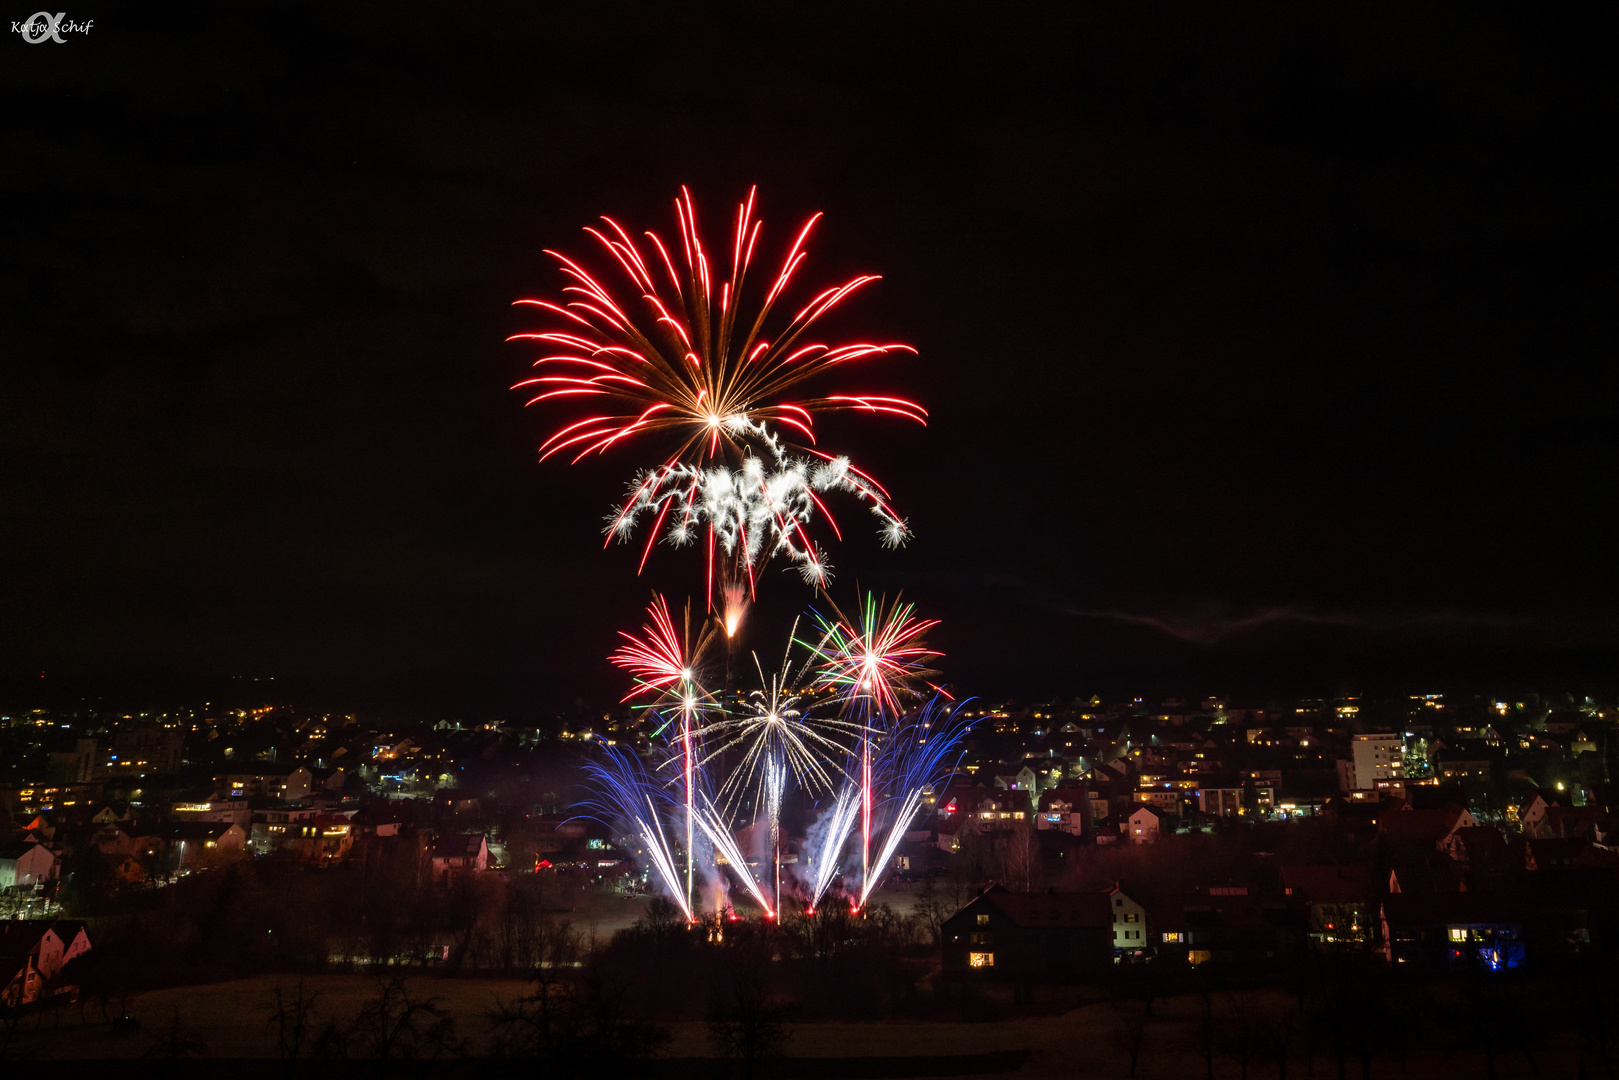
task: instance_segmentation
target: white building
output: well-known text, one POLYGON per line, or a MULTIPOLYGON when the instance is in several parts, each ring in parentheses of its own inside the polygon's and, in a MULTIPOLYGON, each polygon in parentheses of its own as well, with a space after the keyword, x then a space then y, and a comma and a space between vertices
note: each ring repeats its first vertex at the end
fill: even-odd
POLYGON ((1113 943, 1116 951, 1127 953, 1144 949, 1150 939, 1147 934, 1147 914, 1143 905, 1126 895, 1115 885, 1111 891, 1113 943))
POLYGON ((1151 806, 1139 805, 1129 816, 1127 825, 1129 842, 1134 843, 1153 843, 1159 838, 1161 814, 1151 806))
POLYGON ((59 855, 45 845, 28 839, 13 841, 0 847, 0 891, 16 889, 31 889, 58 876, 59 855))
POLYGON ((1354 785, 1356 790, 1369 790, 1376 787, 1377 780, 1403 779, 1404 741, 1400 733, 1370 733, 1354 735, 1352 740, 1354 785))

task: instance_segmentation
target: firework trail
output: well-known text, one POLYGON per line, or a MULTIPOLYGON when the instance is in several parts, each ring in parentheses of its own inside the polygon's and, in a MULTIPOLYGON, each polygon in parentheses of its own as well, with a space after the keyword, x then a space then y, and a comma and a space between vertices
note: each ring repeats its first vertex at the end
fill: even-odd
POLYGON ((697 814, 697 823, 717 853, 731 865, 742 882, 769 917, 775 918, 775 909, 767 898, 757 878, 750 869, 725 821, 718 813, 710 801, 697 814))
POLYGON ((805 530, 812 511, 827 512, 816 493, 852 492, 880 518, 885 539, 897 544, 909 532, 878 483, 844 458, 813 449, 795 454, 797 443, 813 448, 815 416, 843 409, 896 416, 926 424, 926 410, 908 399, 863 393, 798 396, 802 384, 851 363, 915 348, 897 343, 852 342, 834 346, 809 339, 813 327, 843 300, 880 277, 867 274, 821 291, 789 318, 774 315, 807 255, 805 244, 820 214, 802 227, 768 288, 749 290, 746 284, 763 223, 755 217, 755 190, 739 205, 725 273, 725 254, 704 246, 692 197, 684 187, 675 202, 680 244, 669 244, 649 230, 640 241, 609 217, 602 228, 585 228, 614 265, 612 288, 581 263, 551 250, 567 283, 557 300, 516 300, 543 312, 550 327, 511 337, 540 346, 535 375, 514 386, 535 391, 528 403, 580 403, 600 410, 562 425, 540 445, 541 460, 561 453, 576 461, 624 442, 659 435, 670 449, 661 465, 640 473, 608 527, 608 539, 627 538, 641 518, 652 517, 641 565, 660 536, 679 545, 706 531, 710 570, 708 601, 712 605, 714 548, 723 550, 722 578, 752 580, 758 561, 780 552, 801 563, 813 581, 825 577, 825 559, 805 530))
POLYGON ((663 819, 669 808, 669 801, 661 786, 654 782, 634 755, 617 747, 603 746, 604 761, 585 765, 587 776, 599 794, 583 805, 601 820, 637 837, 642 845, 642 852, 657 871, 665 891, 679 906, 689 922, 694 920, 688 889, 683 890, 675 858, 666 836, 663 819))
POLYGON ((944 654, 925 645, 925 636, 939 621, 917 619, 914 605, 896 600, 891 606, 868 592, 856 618, 850 619, 835 610, 831 619, 811 609, 821 634, 818 642, 803 641, 813 655, 816 688, 834 691, 849 706, 869 704, 882 713, 893 714, 902 710, 902 699, 913 699, 924 694, 923 687, 935 694, 944 692, 926 680, 933 673, 927 665, 944 654))
POLYGON ((813 829, 806 847, 806 859, 809 876, 808 886, 810 893, 808 908, 812 915, 836 876, 841 865, 842 853, 855 824, 859 820, 862 803, 861 791, 856 785, 846 784, 839 791, 828 816, 813 829))
POLYGON ((832 791, 847 774, 834 763, 847 755, 849 741, 860 734, 860 725, 841 718, 817 717, 790 685, 807 675, 807 669, 791 670, 791 650, 796 641, 790 633, 780 669, 767 676, 755 654, 761 687, 746 698, 747 709, 728 714, 704 727, 700 733, 709 749, 701 764, 723 763, 728 767, 718 793, 728 819, 734 819, 740 806, 749 802, 756 812, 762 811, 774 863, 775 893, 779 908, 780 816, 788 780, 793 780, 811 794, 832 791))
MULTIPOLYGON (((788 787, 795 783, 811 794, 836 792, 832 805, 805 845, 809 909, 813 912, 832 885, 857 824, 862 828, 861 883, 855 907, 865 907, 928 792, 948 770, 970 721, 939 691, 917 711, 886 713, 874 701, 902 702, 923 678, 922 664, 937 654, 920 643, 922 624, 905 605, 866 604, 870 634, 842 635, 845 669, 858 641, 872 648, 886 642, 887 658, 867 665, 888 685, 885 691, 855 679, 851 692, 816 701, 793 689, 814 677, 837 678, 824 649, 816 666, 791 667, 795 638, 790 637, 780 670, 767 676, 755 655, 761 685, 736 712, 703 711, 697 697, 694 655, 659 597, 651 604, 642 636, 629 635, 613 660, 638 680, 630 696, 658 696, 660 727, 655 731, 651 772, 627 752, 604 746, 605 763, 590 767, 599 815, 635 837, 664 889, 680 896, 682 911, 694 918, 696 860, 722 859, 770 918, 775 918, 781 903, 781 818, 788 787), (654 774, 679 768, 687 807, 684 890, 669 835, 681 801, 654 774), (751 869, 734 831, 748 821, 764 827, 772 869, 751 869), (676 716, 702 720, 674 730, 676 716), (829 707, 840 708, 839 716, 816 715, 829 707), (881 728, 860 717, 871 715, 881 728)), ((725 878, 710 866, 717 884, 725 878)))
POLYGON ((774 883, 775 910, 779 911, 781 887, 780 872, 781 861, 780 822, 788 776, 788 768, 781 759, 777 758, 767 764, 764 779, 764 789, 767 820, 770 825, 769 844, 774 883))
POLYGON ((902 712, 901 700, 921 696, 924 685, 936 695, 945 693, 926 681, 929 662, 943 654, 926 646, 924 636, 938 621, 917 619, 914 606, 897 600, 891 606, 867 593, 858 619, 850 619, 837 612, 835 619, 813 613, 822 632, 819 642, 808 645, 817 664, 816 687, 835 692, 844 703, 844 715, 860 720, 859 769, 861 793, 861 867, 863 883, 871 878, 872 815, 876 804, 873 780, 872 744, 902 712))
POLYGON ((860 900, 862 906, 881 883, 895 850, 915 817, 927 792, 949 775, 961 753, 961 742, 973 723, 965 714, 964 705, 935 696, 915 713, 900 720, 879 746, 873 765, 878 788, 886 794, 878 808, 887 832, 876 858, 862 880, 860 900))
POLYGON ((831 762, 847 754, 845 739, 859 734, 861 726, 845 719, 816 717, 790 685, 807 672, 790 670, 791 646, 797 642, 790 636, 781 669, 767 676, 755 653, 754 660, 762 687, 747 696, 745 709, 723 715, 698 731, 705 744, 705 756, 699 764, 705 767, 724 758, 730 766, 718 792, 728 815, 733 814, 744 796, 754 795, 754 805, 763 805, 770 766, 784 765, 794 779, 812 793, 832 791, 844 771, 831 762))
POLYGON ((695 870, 696 756, 700 749, 694 734, 713 699, 697 682, 697 666, 713 634, 710 627, 700 634, 694 645, 691 641, 689 605, 686 613, 685 634, 677 632, 664 597, 657 594, 649 605, 641 638, 621 631, 624 642, 609 659, 616 666, 630 672, 635 682, 623 702, 642 696, 652 696, 669 711, 679 716, 679 756, 683 788, 686 865, 686 891, 688 914, 694 902, 695 870))
POLYGON ((723 623, 727 640, 734 637, 746 612, 747 600, 744 591, 740 585, 732 584, 723 589, 723 623))

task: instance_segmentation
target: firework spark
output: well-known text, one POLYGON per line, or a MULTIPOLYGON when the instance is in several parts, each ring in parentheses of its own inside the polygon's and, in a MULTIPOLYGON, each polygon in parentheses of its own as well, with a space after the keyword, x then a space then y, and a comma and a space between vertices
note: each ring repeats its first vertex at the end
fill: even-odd
POLYGON ((943 654, 926 646, 923 638, 938 621, 916 619, 913 605, 901 603, 898 597, 891 606, 867 593, 858 619, 815 617, 822 631, 820 641, 809 646, 817 664, 817 688, 834 690, 844 702, 845 715, 862 721, 858 759, 861 789, 861 880, 871 880, 872 815, 875 807, 872 754, 874 736, 882 735, 888 723, 902 714, 901 699, 921 696, 923 685, 940 694, 944 692, 926 682, 927 663, 943 654))
POLYGON ((697 822, 713 847, 735 871, 744 885, 769 917, 774 917, 775 909, 767 898, 756 876, 751 871, 732 834, 711 803, 697 813, 697 822))
POLYGON ((695 878, 694 831, 696 815, 697 757, 700 752, 700 738, 696 735, 706 711, 715 704, 698 682, 697 667, 714 633, 707 623, 693 645, 690 629, 690 607, 686 611, 685 633, 677 632, 665 599, 657 594, 647 608, 647 620, 641 637, 619 632, 626 642, 609 658, 614 665, 630 672, 635 683, 624 702, 643 695, 654 695, 679 721, 679 765, 682 777, 686 862, 686 897, 689 908, 694 896, 695 878))
POLYGON ((641 852, 656 870, 666 892, 679 906, 689 922, 694 919, 688 888, 682 889, 675 856, 666 835, 667 797, 663 795, 661 786, 651 781, 640 762, 631 753, 605 745, 603 762, 586 764, 587 774, 598 796, 584 805, 603 820, 614 823, 641 842, 641 852))
POLYGON ((901 712, 903 699, 920 697, 925 691, 942 692, 927 681, 929 662, 944 654, 927 646, 924 637, 939 621, 917 619, 913 605, 896 600, 891 607, 868 592, 857 619, 814 615, 822 634, 818 642, 806 642, 816 659, 816 687, 834 691, 849 705, 868 705, 874 711, 891 715, 901 712))
POLYGON ((630 673, 635 683, 622 700, 629 701, 637 697, 651 696, 682 703, 698 691, 697 668, 712 635, 703 631, 693 643, 689 625, 689 610, 685 634, 677 631, 666 601, 660 594, 647 607, 647 620, 640 637, 620 631, 624 642, 609 659, 616 666, 630 673))
POLYGON ((916 353, 909 344, 860 342, 831 345, 809 339, 814 327, 846 298, 881 278, 866 274, 819 292, 789 318, 775 314, 806 257, 805 245, 820 213, 802 227, 770 284, 750 289, 748 276, 763 226, 755 212, 755 188, 738 207, 726 274, 723 255, 704 245, 692 196, 684 187, 675 201, 680 241, 674 246, 648 230, 639 241, 612 218, 587 230, 614 266, 614 286, 575 260, 551 250, 567 283, 557 300, 518 299, 542 312, 551 326, 511 337, 540 347, 534 375, 513 387, 535 391, 527 404, 568 403, 607 407, 563 425, 540 444, 541 460, 561 454, 575 461, 628 441, 661 434, 667 452, 662 465, 639 475, 608 528, 609 539, 626 537, 640 517, 653 517, 642 565, 660 534, 678 544, 702 529, 749 572, 763 549, 740 536, 745 527, 772 536, 770 552, 785 551, 807 566, 825 565, 804 533, 811 507, 825 513, 816 492, 850 491, 872 507, 889 542, 903 541, 908 527, 891 509, 880 485, 842 458, 811 449, 806 456, 789 452, 794 445, 815 446, 815 416, 841 410, 895 416, 926 424, 926 410, 910 399, 867 393, 797 394, 806 382, 847 365, 892 353, 916 353), (747 490, 743 498, 761 519, 737 516, 720 493, 723 477, 747 490), (747 462, 769 461, 767 485, 784 491, 757 495, 747 462), (791 495, 794 514, 781 513, 781 503, 791 495))
POLYGON ((864 872, 860 898, 862 907, 884 878, 895 851, 918 812, 928 791, 937 786, 952 770, 960 755, 960 744, 972 724, 965 714, 964 706, 935 695, 916 713, 901 719, 880 743, 873 764, 876 790, 885 793, 877 806, 880 827, 887 831, 876 858, 864 872))
MULTIPOLYGON (((654 599, 642 636, 628 636, 615 661, 637 679, 637 694, 658 695, 654 717, 671 716, 653 734, 646 766, 626 751, 604 746, 605 762, 591 768, 597 816, 615 824, 690 918, 695 910, 695 858, 703 860, 705 878, 720 886, 726 879, 717 869, 722 861, 768 916, 774 919, 782 901, 782 814, 789 792, 796 788, 811 796, 833 794, 831 806, 806 839, 803 888, 813 913, 837 879, 851 836, 860 829, 860 884, 853 904, 863 908, 882 881, 905 832, 948 769, 968 725, 962 709, 937 692, 918 709, 887 714, 875 703, 883 697, 870 689, 845 696, 798 692, 826 663, 824 654, 812 653, 823 665, 793 667, 796 624, 778 670, 768 675, 754 655, 761 685, 732 712, 721 712, 716 704, 696 706, 693 657, 661 597, 654 599), (750 864, 737 837, 751 829, 771 867, 750 864), (685 881, 682 889, 678 852, 669 838, 685 827, 685 881), (673 782, 656 779, 677 769, 683 777, 684 807, 673 782), (677 731, 672 718, 683 711, 688 720, 677 731)), ((898 666, 915 676, 924 660, 938 654, 920 644, 919 622, 909 608, 868 603, 866 623, 898 627, 893 634, 873 633, 870 642, 885 641, 910 658, 898 666)), ((914 684, 888 672, 894 701, 914 691, 914 684)))
POLYGON ((832 883, 841 865, 843 849, 859 816, 862 800, 861 789, 851 784, 846 784, 839 792, 822 829, 807 854, 807 865, 810 875, 809 887, 810 893, 809 910, 813 912, 832 883))
POLYGON ((782 669, 767 676, 755 654, 761 687, 746 697, 747 710, 729 713, 706 725, 698 734, 707 741, 703 766, 725 759, 730 768, 718 792, 728 815, 733 814, 744 796, 753 794, 755 805, 763 805, 769 769, 778 764, 785 766, 797 782, 811 792, 831 792, 843 771, 831 762, 847 753, 846 739, 859 734, 863 725, 846 719, 815 716, 804 704, 803 698, 789 688, 796 674, 789 669, 790 651, 783 658, 782 669))

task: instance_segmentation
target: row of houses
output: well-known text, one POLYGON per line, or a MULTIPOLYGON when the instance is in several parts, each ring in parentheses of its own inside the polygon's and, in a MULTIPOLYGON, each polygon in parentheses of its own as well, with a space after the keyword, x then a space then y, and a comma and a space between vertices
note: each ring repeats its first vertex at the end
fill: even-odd
POLYGON ((65 973, 71 961, 89 952, 91 945, 85 923, 74 920, 13 920, 0 922, 0 1005, 12 1010, 26 1007, 53 996, 73 994, 76 988, 65 973))
MULTIPOLYGON (((19 902, 54 898, 59 883, 101 881, 120 887, 160 884, 177 876, 251 857, 268 856, 294 859, 317 867, 342 864, 376 843, 416 831, 384 804, 338 806, 241 798, 214 814, 200 805, 176 807, 176 816, 147 816, 130 804, 105 804, 74 821, 62 815, 37 815, 0 840, 0 895, 19 902)), ((490 845, 484 833, 426 833, 418 837, 422 859, 438 877, 465 870, 482 871, 491 867, 490 845)))
POLYGON ((945 925, 944 965, 949 974, 985 978, 1084 978, 1115 962, 1231 965, 1260 970, 1315 952, 1354 953, 1431 969, 1479 968, 1506 969, 1619 945, 1619 853, 1602 842, 1608 835, 1596 815, 1561 815, 1565 830, 1584 822, 1582 835, 1528 837, 1481 824, 1461 806, 1415 811, 1390 798, 1379 805, 1346 807, 1342 829, 1365 827, 1361 861, 1325 864, 1248 862, 1247 879, 1194 883, 1165 873, 1152 882, 1127 883, 1096 892, 1012 892, 999 885, 985 891, 945 925))

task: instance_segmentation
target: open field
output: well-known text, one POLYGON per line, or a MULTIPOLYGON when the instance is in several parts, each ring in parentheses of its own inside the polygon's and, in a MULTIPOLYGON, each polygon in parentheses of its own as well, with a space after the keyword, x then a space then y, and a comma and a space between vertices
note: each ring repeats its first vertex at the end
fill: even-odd
MULTIPOLYGON (((936 1058, 950 1075, 1123 1078, 1129 1062, 1118 1042, 1120 1030, 1139 1005, 1122 1010, 1100 1001, 1077 1008, 993 1022, 952 1021, 797 1024, 788 1053, 799 1060, 780 1071, 789 1076, 927 1076, 925 1059, 936 1058), (985 1070, 1020 1063, 1011 1073, 985 1070), (982 1056, 1006 1051, 999 1059, 982 1056)), ((115 1035, 94 1006, 68 1008, 59 1015, 26 1019, 16 1033, 12 1051, 37 1060, 132 1059, 149 1053, 154 1033, 169 1029, 178 1013, 181 1026, 204 1039, 203 1059, 270 1059, 275 1052, 264 1008, 277 978, 260 977, 146 993, 133 1001, 129 1012, 143 1024, 140 1034, 115 1035)), ((1208 1064, 1197 1052, 1195 1034, 1203 1003, 1189 996, 1158 1001, 1147 1025, 1136 1076, 1143 1080, 1195 1080, 1208 1074, 1208 1064)), ((526 985, 521 980, 436 978, 423 975, 410 980, 414 994, 439 996, 456 1018, 458 1033, 475 1053, 486 1045, 490 1028, 484 1012, 498 999, 522 995, 526 985)), ((1396 1056, 1379 1056, 1372 1061, 1371 1077, 1485 1077, 1485 1061, 1475 1052, 1446 1060, 1438 1048, 1418 1045, 1403 1062, 1396 1056)), ((670 1024, 673 1040, 665 1061, 637 1071, 648 1076, 713 1076, 717 1063, 698 1061, 712 1055, 704 1023, 670 1024)), ((351 1017, 376 990, 375 980, 359 975, 306 976, 306 985, 322 994, 319 1007, 324 1014, 351 1017)), ((1288 1062, 1288 1077, 1337 1077, 1337 1061, 1318 1049, 1312 1057, 1300 1044, 1288 1062)), ((1540 1077, 1574 1076, 1573 1047, 1548 1047, 1536 1061, 1540 1077)), ((1251 1000, 1264 1014, 1282 1017, 1291 1013, 1291 1000, 1270 992, 1251 1000)), ((1503 1078, 1535 1075, 1524 1057, 1498 1059, 1495 1074, 1503 1078)), ((1225 1053, 1213 1061, 1213 1075, 1220 1080, 1242 1080, 1239 1060, 1225 1053)), ((1277 1065, 1256 1052, 1246 1074, 1254 1080, 1280 1077, 1277 1065)), ((1361 1077, 1360 1062, 1349 1060, 1346 1075, 1361 1077)), ((461 1071, 439 1066, 445 1075, 461 1071)))
MULTIPOLYGON (((626 928, 645 915, 650 895, 629 896, 615 891, 600 890, 584 893, 570 909, 547 908, 554 918, 567 921, 587 939, 605 940, 618 931, 626 928)), ((872 895, 872 904, 887 904, 903 916, 911 913, 920 885, 885 884, 872 895)))

